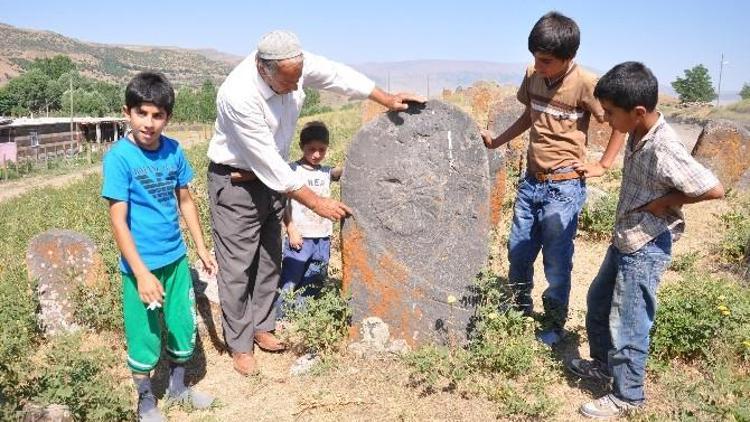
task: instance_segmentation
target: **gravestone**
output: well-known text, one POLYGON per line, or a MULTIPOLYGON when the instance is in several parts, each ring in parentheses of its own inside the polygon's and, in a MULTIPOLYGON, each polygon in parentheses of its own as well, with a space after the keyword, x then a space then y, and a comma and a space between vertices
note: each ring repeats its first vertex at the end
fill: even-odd
MULTIPOLYGON (((507 182, 509 168, 513 170, 516 175, 526 170, 524 160, 528 146, 528 131, 497 149, 488 150, 489 168, 492 183, 491 198, 491 223, 496 226, 500 219, 504 200, 506 196, 508 183, 507 182)), ((492 104, 488 118, 488 128, 493 136, 498 136, 510 127, 525 112, 525 106, 513 96, 507 96, 492 104)))
POLYGON ((29 278, 37 281, 37 291, 40 305, 39 318, 43 328, 47 334, 54 335, 59 333, 75 331, 80 328, 74 321, 74 306, 72 295, 80 285, 94 287, 107 280, 106 273, 101 258, 93 241, 83 234, 68 230, 49 230, 33 238, 30 242, 26 256, 29 278))
MULTIPOLYGON (((490 109, 488 120, 488 128, 494 137, 501 134, 511 126, 525 112, 525 106, 517 100, 515 96, 506 96, 492 105, 490 109)), ((526 166, 524 162, 527 152, 529 139, 528 134, 528 130, 521 135, 508 143, 495 150, 497 154, 491 157, 490 164, 490 173, 499 168, 503 164, 510 165, 515 169, 522 169, 526 166), (498 156, 503 156, 502 160, 498 160, 498 156)))
POLYGON ((706 123, 701 134, 700 134, 692 152, 693 156, 716 175, 726 189, 730 187, 744 189, 747 184, 743 177, 750 168, 750 130, 739 123, 726 120, 713 120, 706 123))
MULTIPOLYGON (((486 265, 489 224, 489 200, 490 186, 487 154, 476 125, 470 117, 457 108, 438 101, 429 101, 424 104, 412 103, 406 112, 388 112, 364 126, 355 136, 349 149, 342 181, 342 200, 353 209, 353 216, 345 221, 342 228, 343 280, 345 289, 351 292, 355 324, 368 317, 378 317, 388 324, 392 336, 412 344, 427 342, 445 343, 464 339, 468 322, 473 312, 472 285, 476 275, 486 265)), ((360 328, 355 326, 351 330, 355 337, 360 328)))

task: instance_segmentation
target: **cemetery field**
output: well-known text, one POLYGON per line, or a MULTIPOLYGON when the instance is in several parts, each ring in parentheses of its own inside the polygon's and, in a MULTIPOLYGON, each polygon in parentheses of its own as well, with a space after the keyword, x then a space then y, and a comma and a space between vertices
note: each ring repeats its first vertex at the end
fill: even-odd
MULTIPOLYGON (((365 420, 579 420, 578 405, 606 393, 605 386, 580 382, 565 372, 562 363, 575 356, 589 356, 584 323, 587 286, 596 274, 607 247, 607 222, 611 220, 611 206, 596 207, 588 213, 576 240, 569 335, 554 351, 537 344, 533 332, 540 322, 497 310, 507 265, 505 244, 512 212, 513 184, 510 176, 499 223, 492 239, 490 269, 476 284, 485 297, 478 310, 475 336, 467 347, 425 347, 400 355, 388 354, 367 358, 347 352, 342 332, 330 332, 339 347, 324 347, 316 329, 342 302, 335 289, 294 320, 286 333, 297 351, 312 347, 322 350, 320 362, 304 375, 294 376, 288 373, 299 353, 270 354, 255 350, 261 371, 256 377, 242 378, 232 369, 231 360, 221 347, 218 309, 201 302, 199 352, 189 368, 189 378, 198 388, 218 398, 218 404, 211 410, 167 409, 169 420, 210 421, 365 420)), ((124 362, 117 250, 111 237, 105 202, 99 197, 101 175, 91 174, 60 187, 29 190, 0 204, 0 419, 9 420, 26 402, 67 404, 80 420, 132 420, 135 398, 124 362), (88 235, 99 248, 109 279, 104 288, 77 292, 77 319, 89 328, 77 334, 47 339, 39 332, 34 315, 37 304, 24 259, 29 239, 51 228, 68 228, 88 235)), ((750 199, 731 194, 724 200, 686 207, 687 231, 674 247, 673 263, 663 279, 647 384, 648 407, 632 420, 750 420, 750 295, 746 273, 748 241, 750 237, 750 199)), ((299 119, 299 127, 311 119, 323 120, 332 130, 328 164, 342 164, 349 140, 362 124, 359 107, 299 119)), ((210 244, 205 175, 207 142, 196 140, 187 152, 196 174, 193 188, 205 234, 210 244)), ((617 170, 607 177, 588 182, 611 199, 620 183, 617 170)), ((335 228, 330 273, 333 284, 341 280, 341 256, 338 232, 335 228)), ((537 262, 535 293, 536 304, 545 285, 541 264, 537 262)), ((157 367, 157 393, 165 390, 166 367, 157 367)), ((299 158, 299 149, 294 142, 290 159, 299 158)), ((472 105, 466 102, 464 109, 472 113, 472 105)))

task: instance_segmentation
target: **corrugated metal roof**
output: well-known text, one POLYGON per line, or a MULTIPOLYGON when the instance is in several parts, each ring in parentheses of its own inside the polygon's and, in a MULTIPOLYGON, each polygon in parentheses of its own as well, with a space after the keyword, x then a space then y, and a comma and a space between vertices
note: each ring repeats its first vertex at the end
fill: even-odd
MULTIPOLYGON (((41 125, 57 124, 70 123, 71 119, 68 117, 50 117, 30 118, 24 117, 22 118, 13 119, 8 122, 0 117, 0 127, 42 126, 41 125)), ((103 117, 99 118, 95 117, 74 117, 72 122, 82 124, 93 124, 107 122, 126 122, 125 117, 103 117)))

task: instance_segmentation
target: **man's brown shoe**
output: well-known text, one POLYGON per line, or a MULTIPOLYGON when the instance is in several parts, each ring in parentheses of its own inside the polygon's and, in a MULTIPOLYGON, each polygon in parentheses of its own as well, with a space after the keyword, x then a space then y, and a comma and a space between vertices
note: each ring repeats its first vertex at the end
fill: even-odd
POLYGON ((255 343, 263 350, 269 352, 278 352, 285 351, 286 347, 273 333, 265 331, 255 332, 254 339, 255 343))
POLYGON ((232 352, 233 366, 236 371, 242 375, 245 376, 256 374, 258 370, 256 362, 252 353, 232 352))

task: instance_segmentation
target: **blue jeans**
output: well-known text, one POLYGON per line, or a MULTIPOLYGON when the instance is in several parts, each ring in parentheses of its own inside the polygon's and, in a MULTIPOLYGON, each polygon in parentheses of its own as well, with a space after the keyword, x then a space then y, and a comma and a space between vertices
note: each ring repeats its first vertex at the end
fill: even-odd
MULTIPOLYGON (((534 309, 531 294, 533 286, 534 263, 541 249, 543 257, 544 270, 548 285, 542 296, 546 319, 551 328, 562 328, 567 316, 571 282, 572 260, 574 250, 573 241, 577 231, 578 217, 586 198, 585 180, 579 179, 539 182, 532 176, 527 176, 521 182, 518 188, 512 225, 508 242, 509 282, 514 292, 517 309, 528 315, 534 309)), ((564 168, 557 172, 567 172, 571 169, 564 168)))
POLYGON ((283 318, 281 307, 284 293, 294 290, 303 289, 297 300, 297 306, 301 305, 307 297, 313 297, 319 294, 324 280, 327 276, 328 264, 330 257, 330 238, 304 238, 302 248, 294 251, 289 245, 287 238, 284 243, 281 276, 280 280, 282 293, 277 300, 276 305, 278 318, 283 318))
POLYGON ((587 308, 586 325, 591 358, 607 364, 614 381, 613 385, 614 395, 621 400, 637 404, 644 401, 643 387, 650 340, 649 333, 654 321, 657 304, 656 299, 656 290, 664 271, 671 259, 672 236, 668 229, 634 253, 624 254, 614 247, 610 246, 598 274, 590 286, 587 298, 587 308))

